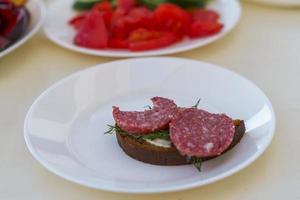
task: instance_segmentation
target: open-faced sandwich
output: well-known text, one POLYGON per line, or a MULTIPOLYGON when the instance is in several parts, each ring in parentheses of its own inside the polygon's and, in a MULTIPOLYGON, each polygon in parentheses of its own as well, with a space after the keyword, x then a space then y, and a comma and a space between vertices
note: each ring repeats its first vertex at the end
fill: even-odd
POLYGON ((245 132, 245 123, 241 120, 233 120, 225 114, 214 114, 198 108, 199 100, 195 106, 188 108, 178 107, 173 100, 161 97, 154 97, 150 100, 153 102, 153 107, 144 111, 122 111, 117 107, 113 106, 113 117, 115 121, 115 125, 109 125, 109 130, 105 133, 116 133, 118 143, 125 153, 133 158, 143 162, 158 165, 173 165, 194 164, 200 170, 202 162, 219 156, 231 149, 240 142, 245 132))

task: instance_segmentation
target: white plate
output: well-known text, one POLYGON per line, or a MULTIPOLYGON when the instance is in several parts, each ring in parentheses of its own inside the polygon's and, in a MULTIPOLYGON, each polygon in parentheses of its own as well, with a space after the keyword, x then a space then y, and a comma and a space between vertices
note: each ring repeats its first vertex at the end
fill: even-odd
POLYGON ((260 89, 251 82, 235 73, 208 63, 178 58, 141 58, 124 60, 103 64, 78 72, 56 83, 40 95, 30 108, 26 118, 24 127, 26 144, 34 157, 46 168, 57 175, 70 181, 89 187, 111 191, 137 193, 151 193, 181 190, 211 183, 224 178, 244 168, 260 156, 267 147, 272 139, 275 127, 275 118, 271 103, 260 89), (174 99, 181 106, 192 106, 198 98, 202 98, 199 106, 213 112, 223 112, 236 119, 244 119, 247 124, 248 132, 240 143, 233 150, 218 158, 205 162, 201 174, 192 165, 176 166, 159 166, 148 164, 132 159, 123 152, 117 144, 115 136, 102 134, 108 129, 106 125, 114 123, 111 112, 113 104, 125 109, 137 110, 150 103, 149 99, 154 96, 161 96, 174 99))
POLYGON ((259 3, 263 3, 268 4, 280 6, 300 6, 300 0, 246 0, 250 2, 251 1, 259 3))
POLYGON ((72 10, 72 6, 73 0, 51 0, 48 5, 48 16, 44 28, 46 34, 52 41, 61 46, 68 49, 86 54, 101 56, 116 57, 131 57, 146 56, 163 55, 175 53, 190 50, 205 45, 223 37, 226 34, 236 25, 240 17, 241 13, 241 9, 239 1, 235 0, 218 0, 213 3, 210 7, 218 11, 221 15, 221 21, 225 26, 221 32, 213 36, 203 39, 195 39, 193 40, 187 39, 183 41, 165 48, 154 50, 139 52, 131 52, 127 50, 114 50, 110 49, 104 50, 97 50, 89 49, 81 47, 74 45, 73 40, 75 33, 72 27, 69 26, 68 23, 72 16, 76 15, 76 11, 72 10))
POLYGON ((29 27, 27 31, 24 36, 11 45, 3 51, 0 52, 0 58, 6 55, 16 49, 23 44, 33 36, 38 30, 42 24, 43 20, 45 17, 45 7, 43 1, 35 0, 29 0, 26 5, 26 7, 28 10, 30 14, 30 22, 29 27))

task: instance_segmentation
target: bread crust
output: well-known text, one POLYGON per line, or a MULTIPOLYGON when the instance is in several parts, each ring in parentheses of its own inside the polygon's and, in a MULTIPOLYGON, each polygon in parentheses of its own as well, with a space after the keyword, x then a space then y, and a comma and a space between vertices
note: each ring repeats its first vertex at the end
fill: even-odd
MULTIPOLYGON (((147 163, 157 165, 182 165, 190 163, 186 156, 182 156, 178 151, 173 145, 169 148, 159 147, 151 144, 145 141, 139 141, 131 137, 125 136, 117 133, 116 135, 119 146, 121 147, 126 154, 135 159, 147 163)), ((235 131, 233 140, 231 144, 221 155, 231 149, 240 142, 245 133, 245 126, 244 121, 240 120, 234 120, 235 127, 235 131)), ((217 157, 217 156, 213 157, 208 157, 200 158, 204 161, 217 157)))

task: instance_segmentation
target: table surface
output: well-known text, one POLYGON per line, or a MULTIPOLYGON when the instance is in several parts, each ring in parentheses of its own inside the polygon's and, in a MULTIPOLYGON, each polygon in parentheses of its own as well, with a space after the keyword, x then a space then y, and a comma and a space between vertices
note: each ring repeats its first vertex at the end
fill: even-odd
POLYGON ((300 94, 299 90, 300 80, 300 9, 269 7, 247 3, 243 3, 244 12, 241 21, 235 29, 223 39, 202 48, 178 54, 172 56, 201 60, 217 64, 239 73, 253 81, 267 94, 274 106, 277 117, 277 127, 275 136, 270 146, 262 156, 250 166, 236 174, 221 181, 205 186, 180 192, 145 195, 122 194, 106 192, 83 187, 64 180, 54 175, 41 166, 30 154, 25 145, 23 137, 23 121, 29 107, 38 95, 56 81, 72 73, 100 63, 107 62, 114 59, 89 56, 72 52, 57 46, 49 41, 41 32, 20 48, 0 60, 0 159, 0 199, 50 199, 68 199, 73 200, 80 199, 91 200, 95 199, 118 200, 156 200, 160 199, 171 200, 183 200, 194 199, 211 200, 228 199, 232 200, 241 199, 279 199, 300 200, 300 172, 299 168, 300 158, 300 125, 299 121, 300 105, 300 94))

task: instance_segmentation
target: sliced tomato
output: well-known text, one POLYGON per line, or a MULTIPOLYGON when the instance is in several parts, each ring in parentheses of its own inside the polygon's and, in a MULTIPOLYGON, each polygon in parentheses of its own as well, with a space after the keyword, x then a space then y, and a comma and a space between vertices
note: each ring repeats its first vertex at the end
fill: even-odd
POLYGON ((129 47, 129 43, 127 39, 111 38, 108 41, 108 47, 112 48, 121 49, 125 49, 129 47))
POLYGON ((93 6, 92 10, 96 10, 102 12, 113 11, 113 7, 111 3, 107 1, 103 1, 103 2, 98 3, 93 6))
POLYGON ((87 14, 87 18, 79 29, 75 37, 75 42, 77 45, 89 48, 105 48, 107 47, 108 39, 108 33, 101 13, 100 12, 92 11, 87 14))
POLYGON ((126 9, 118 7, 114 10, 113 20, 114 19, 118 19, 122 17, 127 15, 128 11, 126 11, 126 9))
POLYGON ((131 32, 131 33, 128 40, 130 41, 128 42, 136 42, 145 41, 153 39, 160 38, 162 36, 163 32, 159 31, 144 29, 145 28, 140 28, 131 32))
POLYGON ((156 21, 155 20, 153 11, 152 11, 146 7, 142 6, 132 8, 128 14, 128 16, 135 20, 134 21, 131 25, 133 28, 134 29, 141 28, 154 29, 156 25, 156 21))
POLYGON ((77 30, 81 27, 86 18, 87 14, 85 13, 78 15, 72 18, 71 19, 69 22, 70 25, 77 30))
POLYGON ((212 10, 206 9, 198 9, 196 10, 195 10, 191 12, 193 22, 194 21, 198 21, 213 22, 217 22, 219 20, 220 16, 218 13, 212 10))
POLYGON ((125 9, 121 8, 116 8, 116 9, 113 13, 112 19, 111 22, 109 29, 110 33, 111 36, 115 38, 122 38, 122 39, 126 38, 126 33, 125 35, 126 28, 125 24, 121 19, 125 16, 127 15, 127 11, 125 9))
POLYGON ((108 12, 104 12, 102 13, 103 19, 107 28, 108 29, 111 25, 112 18, 113 16, 113 12, 107 11, 108 12))
POLYGON ((220 32, 224 25, 217 22, 210 22, 196 21, 191 24, 188 34, 188 36, 192 38, 205 37, 215 34, 219 32, 220 32))
POLYGON ((189 37, 193 38, 202 37, 206 37, 217 33, 220 32, 223 27, 224 26, 220 23, 218 21, 220 17, 218 13, 212 10, 204 9, 200 9, 192 11, 191 16, 192 14, 192 20, 193 20, 188 33, 189 37))
POLYGON ((119 14, 114 14, 113 19, 111 25, 111 33, 112 37, 117 38, 124 39, 128 37, 131 31, 132 31, 138 28, 151 28, 155 25, 153 12, 151 11, 145 7, 134 7, 136 8, 132 8, 126 15, 123 10, 123 12, 119 11, 119 14))
POLYGON ((123 18, 119 18, 121 19, 118 19, 112 22, 111 26, 110 33, 112 37, 121 39, 125 39, 127 38, 129 33, 129 29, 127 28, 130 28, 126 26, 126 20, 123 18))
POLYGON ((107 1, 103 1, 103 2, 95 4, 93 8, 92 7, 92 11, 96 11, 101 12, 105 23, 106 27, 109 28, 112 20, 113 14, 113 7, 111 3, 107 1))
POLYGON ((184 35, 190 26, 191 20, 189 13, 183 9, 176 5, 169 3, 165 3, 161 4, 155 9, 154 14, 156 20, 158 24, 158 26, 160 30, 171 31, 174 33, 178 35, 184 35))
POLYGON ((142 6, 138 6, 138 7, 133 8, 128 14, 133 17, 142 18, 147 18, 152 17, 153 13, 153 12, 146 7, 142 6))
POLYGON ((172 44, 176 42, 177 40, 177 35, 171 32, 156 31, 144 29, 137 29, 130 34, 129 39, 129 49, 132 51, 139 51, 155 49, 167 46, 172 44))
POLYGON ((128 48, 132 51, 139 51, 160 48, 174 43, 187 35, 192 38, 205 37, 219 32, 224 26, 218 22, 220 15, 212 10, 199 9, 191 11, 187 11, 176 5, 171 3, 162 3, 153 11, 145 7, 138 5, 137 0, 116 0, 118 6, 114 9, 110 0, 104 0, 95 5, 89 12, 81 14, 71 19, 69 22, 77 31, 74 41, 77 45, 89 48, 103 49, 107 47, 121 49, 128 48))
POLYGON ((117 6, 121 8, 123 8, 129 11, 131 9, 136 5, 136 1, 134 0, 117 0, 117 6))

